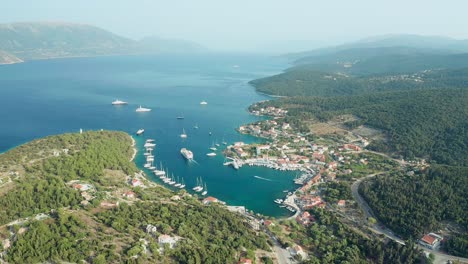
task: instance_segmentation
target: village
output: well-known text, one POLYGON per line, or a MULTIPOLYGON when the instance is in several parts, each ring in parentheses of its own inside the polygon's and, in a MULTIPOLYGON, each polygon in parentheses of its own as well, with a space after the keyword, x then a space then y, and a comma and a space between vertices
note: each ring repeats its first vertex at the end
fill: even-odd
MULTIPOLYGON (((254 115, 271 117, 271 119, 240 126, 238 132, 266 139, 263 144, 246 144, 242 142, 236 142, 226 148, 225 155, 232 161, 224 164, 231 165, 238 170, 243 166, 264 166, 272 169, 286 171, 296 171, 301 174, 292 180, 299 186, 295 191, 289 192, 284 199, 278 199, 273 202, 295 213, 289 220, 305 227, 315 222, 315 217, 309 211, 315 208, 323 208, 341 215, 343 220, 351 225, 361 227, 368 224, 366 218, 357 225, 357 219, 362 218, 358 205, 352 198, 346 199, 331 199, 323 194, 329 183, 351 182, 362 177, 385 170, 396 168, 405 170, 409 175, 428 166, 424 160, 405 161, 393 159, 383 154, 365 150, 365 147, 369 145, 369 139, 359 135, 355 134, 337 139, 325 140, 301 133, 290 124, 283 120, 288 111, 274 107, 260 108, 253 106, 250 111, 254 115)), ((280 221, 266 219, 250 218, 250 224, 255 229, 261 228, 274 239, 282 235, 284 227, 278 227, 280 221)), ((286 249, 292 258, 303 259, 307 258, 307 250, 291 240, 286 249)), ((431 249, 437 249, 442 237, 436 234, 431 233, 421 238, 419 242, 422 246, 431 249)))

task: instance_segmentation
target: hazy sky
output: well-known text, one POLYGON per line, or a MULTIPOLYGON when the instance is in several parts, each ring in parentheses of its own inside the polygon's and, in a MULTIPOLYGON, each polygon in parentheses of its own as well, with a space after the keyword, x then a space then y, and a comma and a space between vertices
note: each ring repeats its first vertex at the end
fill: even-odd
POLYGON ((192 40, 211 48, 227 50, 246 50, 285 51, 310 48, 353 40, 365 37, 386 34, 404 33, 448 36, 456 38, 468 38, 468 0, 288 0, 169 0, 28 0, 0 0, 1 11, 0 22, 5 23, 25 21, 64 21, 91 24, 104 28, 118 34, 136 39, 149 35, 156 35, 167 38, 178 38, 192 40))

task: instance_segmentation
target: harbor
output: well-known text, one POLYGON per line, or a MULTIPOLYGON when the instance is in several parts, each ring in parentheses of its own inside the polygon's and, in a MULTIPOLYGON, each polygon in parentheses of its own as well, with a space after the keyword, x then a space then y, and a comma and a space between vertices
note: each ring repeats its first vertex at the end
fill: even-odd
MULTIPOLYGON (((256 93, 247 81, 280 72, 285 67, 285 63, 275 58, 232 55, 205 55, 191 57, 183 56, 156 56, 151 58, 135 57, 123 57, 118 60, 112 57, 76 58, 65 60, 45 60, 5 67, 1 75, 4 80, 21 73, 26 78, 35 81, 34 87, 19 82, 17 88, 25 93, 11 92, 7 87, 4 93, 12 99, 3 105, 5 111, 25 102, 25 94, 34 94, 34 100, 28 101, 25 107, 8 116, 8 123, 17 128, 28 124, 28 129, 21 129, 13 134, 5 129, 0 142, 0 149, 6 150, 34 139, 50 135, 76 131, 80 128, 87 130, 112 130, 125 131, 135 139, 137 151, 134 161, 150 180, 174 190, 185 190, 194 194, 192 189, 196 184, 197 177, 202 177, 208 189, 206 197, 213 196, 231 205, 243 205, 249 210, 275 217, 288 216, 292 213, 272 202, 285 189, 293 189, 295 173, 291 171, 272 170, 266 167, 244 166, 237 170, 229 166, 223 166, 224 160, 223 149, 234 142, 261 143, 261 139, 237 133, 239 125, 261 120, 245 111, 251 103, 269 98, 256 93), (142 166, 147 162, 144 145, 147 139, 154 139, 156 145, 151 152, 154 167, 159 171, 161 164, 171 177, 172 173, 177 183, 184 181, 186 187, 182 189, 164 183, 156 172, 142 166), (194 162, 188 162, 180 153, 181 148, 186 148, 194 153, 194 162), (54 108, 44 108, 43 104, 50 104, 50 94, 61 98, 61 102, 54 102, 54 108), (93 90, 85 89, 90 77, 100 79, 93 86, 93 90), (89 71, 90 75, 80 74, 74 67, 78 64, 89 71), (140 106, 152 110, 145 112, 135 112, 140 106), (68 81, 63 82, 59 74, 67 73, 68 81), (111 105, 117 100, 127 103, 120 105, 111 105), (273 181, 266 181, 253 177, 257 175, 273 181), (144 129, 144 134, 136 136, 138 129, 144 129), (38 78, 38 69, 46 74, 38 78), (187 136, 185 139, 180 137, 184 129, 187 136), (40 89, 43 93, 37 95, 34 89, 40 89), (236 64, 240 66, 237 70, 231 67, 236 64), (215 152, 215 157, 206 155, 215 152), (218 150, 212 151, 212 144, 218 150), (185 119, 176 119, 181 115, 185 119)), ((200 196, 203 191, 195 194, 200 196)))

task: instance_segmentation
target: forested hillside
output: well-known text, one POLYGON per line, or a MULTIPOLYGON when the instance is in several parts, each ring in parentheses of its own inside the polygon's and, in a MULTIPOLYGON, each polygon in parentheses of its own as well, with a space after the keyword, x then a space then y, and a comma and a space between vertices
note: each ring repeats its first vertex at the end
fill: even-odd
POLYGON ((140 178, 144 185, 140 187, 132 187, 129 182, 138 170, 133 162, 129 161, 133 153, 131 138, 126 133, 101 131, 52 136, 25 144, 0 155, 0 241, 7 241, 8 248, 3 254, 3 260, 11 263, 78 262, 97 263, 233 263, 239 259, 240 254, 252 255, 255 249, 269 249, 264 235, 256 234, 248 225, 244 219, 222 207, 214 205, 204 206, 195 198, 181 190, 177 199, 170 199, 177 194, 140 178), (173 248, 158 244, 158 237, 166 233, 177 240, 177 245, 173 248), (135 197, 125 198, 122 194, 133 191, 135 197), (89 186, 86 191, 80 190, 83 186, 89 186), (148 232, 148 225, 155 227, 148 232))
POLYGON ((368 76, 355 76, 332 72, 326 72, 323 68, 319 69, 312 69, 310 66, 291 68, 283 73, 269 77, 264 78, 251 81, 250 83, 260 92, 273 95, 286 96, 318 96, 323 97, 340 96, 359 95, 380 92, 406 90, 446 88, 468 88, 468 68, 448 70, 434 70, 404 74, 392 74, 388 73, 368 76))
MULTIPOLYGON (((405 238, 419 239, 423 234, 441 229, 441 224, 449 221, 461 225, 463 229, 468 229, 468 221, 466 214, 468 207, 466 200, 466 193, 468 193, 468 167, 432 166, 428 171, 411 176, 400 173, 378 177, 374 180, 362 184, 359 191, 373 209, 379 219, 392 229, 405 238)), ((461 241, 466 241, 466 233, 451 239, 447 247, 449 251, 461 256, 468 256, 466 245, 461 241)))
POLYGON ((431 89, 429 90, 419 90, 366 94, 368 95, 341 97, 294 97, 265 102, 258 106, 272 105, 287 108, 289 119, 307 120, 314 118, 321 121, 326 121, 337 115, 352 114, 358 117, 357 121, 348 124, 351 128, 363 124, 384 130, 387 136, 387 141, 373 141, 369 148, 380 151, 393 152, 406 158, 419 157, 426 157, 439 163, 468 166, 468 133, 467 129, 468 123, 468 94, 466 89, 431 89))

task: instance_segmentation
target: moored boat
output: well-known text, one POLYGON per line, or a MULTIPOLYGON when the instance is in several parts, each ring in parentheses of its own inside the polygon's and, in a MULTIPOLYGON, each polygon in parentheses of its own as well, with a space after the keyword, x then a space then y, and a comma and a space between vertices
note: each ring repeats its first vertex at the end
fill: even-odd
POLYGON ((193 152, 185 148, 182 148, 180 151, 183 157, 189 161, 193 160, 193 152))

